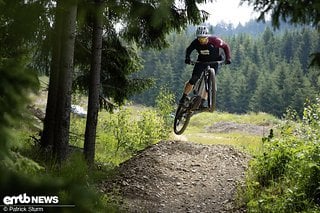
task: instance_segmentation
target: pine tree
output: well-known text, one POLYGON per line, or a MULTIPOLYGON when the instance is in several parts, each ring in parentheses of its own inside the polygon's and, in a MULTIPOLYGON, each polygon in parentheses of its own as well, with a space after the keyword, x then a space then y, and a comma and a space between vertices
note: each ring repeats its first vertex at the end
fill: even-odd
POLYGON ((61 163, 67 156, 69 137, 70 120, 71 98, 73 64, 75 33, 76 26, 77 2, 73 0, 66 1, 57 1, 57 10, 55 24, 55 39, 52 62, 49 86, 49 90, 43 134, 41 139, 42 145, 45 147, 51 145, 53 146, 53 151, 59 163, 61 163))
POLYGON ((257 87, 250 101, 249 106, 250 110, 256 112, 268 112, 272 114, 279 115, 278 110, 279 112, 279 105, 280 97, 279 97, 277 88, 273 77, 270 73, 263 72, 259 75, 257 87))
POLYGON ((95 150, 95 146, 96 130, 98 119, 99 102, 100 90, 100 83, 102 52, 102 46, 103 36, 102 38, 103 30, 103 12, 104 6, 101 0, 95 0, 94 4, 94 8, 91 14, 92 16, 92 44, 91 57, 90 76, 88 104, 88 111, 87 116, 85 133, 84 150, 85 159, 87 160, 88 164, 92 166, 94 162, 95 150))
POLYGON ((294 44, 297 42, 299 42, 299 39, 295 38, 294 35, 293 35, 286 30, 286 31, 282 39, 283 39, 282 44, 282 54, 285 58, 286 62, 290 62, 293 59, 294 55, 294 49, 296 45, 294 44))
MULTIPOLYGON (((233 72, 232 75, 235 80, 234 79, 233 85, 233 89, 235 93, 234 96, 234 101, 233 105, 232 110, 231 112, 240 113, 246 113, 248 110, 248 106, 249 98, 251 98, 247 95, 250 94, 248 90, 248 80, 244 74, 239 72, 233 72)), ((226 69, 225 72, 230 72, 230 70, 226 69)))
POLYGON ((314 44, 313 44, 315 40, 312 35, 312 32, 308 29, 304 28, 302 31, 302 40, 300 44, 300 51, 298 57, 300 60, 300 64, 301 62, 304 73, 306 73, 308 72, 308 68, 311 61, 310 59, 310 55, 315 51, 314 44))
POLYGON ((232 72, 220 72, 220 73, 217 78, 217 109, 223 111, 232 111, 235 101, 234 102, 235 92, 233 86, 234 79, 231 73, 232 72))
MULTIPOLYGON (((296 24, 303 24, 310 25, 319 30, 319 24, 320 18, 319 13, 320 7, 317 0, 311 0, 307 2, 298 0, 293 0, 289 2, 287 1, 280 1, 258 0, 241 0, 242 3, 247 2, 254 7, 255 11, 260 13, 258 20, 264 21, 266 14, 271 14, 271 21, 273 26, 277 28, 280 26, 280 20, 291 23, 296 24)), ((320 66, 320 52, 315 52, 313 55, 312 64, 320 66)))

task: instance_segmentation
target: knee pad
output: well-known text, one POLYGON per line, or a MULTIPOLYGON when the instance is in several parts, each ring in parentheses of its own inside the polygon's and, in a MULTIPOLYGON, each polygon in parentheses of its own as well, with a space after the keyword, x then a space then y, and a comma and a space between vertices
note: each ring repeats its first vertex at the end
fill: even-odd
POLYGON ((192 75, 192 76, 189 81, 189 82, 191 85, 195 85, 195 84, 199 78, 198 76, 194 75, 192 75))

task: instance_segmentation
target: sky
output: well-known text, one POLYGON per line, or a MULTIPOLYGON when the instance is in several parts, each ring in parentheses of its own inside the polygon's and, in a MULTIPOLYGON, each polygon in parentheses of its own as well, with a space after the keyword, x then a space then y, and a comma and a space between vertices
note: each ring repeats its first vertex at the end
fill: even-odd
POLYGON ((240 0, 215 0, 214 2, 205 4, 206 5, 199 5, 199 9, 205 10, 206 11, 211 14, 207 22, 208 22, 213 25, 223 21, 224 22, 229 24, 230 23, 236 26, 240 23, 244 24, 250 20, 251 19, 255 19, 258 15, 257 13, 253 12, 253 7, 248 5, 247 3, 242 4, 244 5, 239 6, 240 0))

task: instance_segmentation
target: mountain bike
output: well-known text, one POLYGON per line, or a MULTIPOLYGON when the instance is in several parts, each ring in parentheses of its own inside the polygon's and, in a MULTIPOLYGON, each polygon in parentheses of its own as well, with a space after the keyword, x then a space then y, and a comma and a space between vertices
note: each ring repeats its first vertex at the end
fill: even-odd
POLYGON ((183 133, 187 127, 189 123, 190 119, 193 115, 198 113, 207 111, 208 112, 213 112, 216 107, 216 95, 217 89, 216 78, 216 74, 214 69, 209 66, 215 64, 221 65, 224 61, 220 61, 204 62, 195 61, 190 64, 194 65, 197 63, 208 65, 204 70, 201 75, 199 79, 194 86, 192 91, 186 100, 184 104, 179 104, 175 115, 174 122, 174 130, 175 134, 179 135, 183 133), (202 99, 206 99, 207 107, 203 108, 199 108, 201 105, 202 99))

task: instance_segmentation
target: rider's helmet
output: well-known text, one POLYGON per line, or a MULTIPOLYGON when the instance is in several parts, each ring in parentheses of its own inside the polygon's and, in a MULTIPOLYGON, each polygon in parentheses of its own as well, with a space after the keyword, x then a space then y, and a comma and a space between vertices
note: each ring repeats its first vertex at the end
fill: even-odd
POLYGON ((206 26, 199 26, 197 29, 196 33, 197 37, 198 41, 199 39, 200 44, 203 44, 204 45, 208 43, 209 30, 208 29, 206 26))
POLYGON ((198 38, 201 37, 208 37, 209 35, 209 31, 207 27, 205 26, 199 26, 197 29, 196 34, 198 38))

